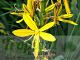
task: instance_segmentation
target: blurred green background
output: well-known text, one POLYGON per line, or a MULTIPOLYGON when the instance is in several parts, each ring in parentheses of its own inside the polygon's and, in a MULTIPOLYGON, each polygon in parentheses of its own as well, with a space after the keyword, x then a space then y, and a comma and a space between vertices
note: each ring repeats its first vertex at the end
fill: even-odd
MULTIPOLYGON (((21 9, 22 5, 21 7, 22 3, 26 3, 26 0, 0 0, 0 60, 24 60, 22 59, 27 60, 33 60, 33 57, 34 59, 32 52, 34 51, 31 48, 31 40, 27 42, 24 43, 23 40, 25 40, 29 37, 23 38, 19 38, 13 35, 12 32, 13 30, 21 28, 25 28, 26 27, 23 21, 21 24, 17 24, 16 21, 20 19, 22 17, 14 16, 16 15, 11 15, 10 12, 15 11, 17 9, 21 9)), ((69 0, 70 7, 72 12, 75 15, 70 19, 78 23, 78 26, 74 26, 69 24, 62 23, 59 25, 48 30, 48 32, 54 35, 55 37, 56 35, 57 41, 52 43, 49 42, 45 42, 45 46, 51 51, 49 52, 53 54, 51 57, 50 55, 50 60, 80 60, 80 36, 79 38, 80 34, 80 0, 69 0), (55 56, 52 56, 54 55, 55 53, 55 56)), ((63 13, 65 9, 63 7, 63 13)), ((53 0, 55 1, 57 0, 53 0)))

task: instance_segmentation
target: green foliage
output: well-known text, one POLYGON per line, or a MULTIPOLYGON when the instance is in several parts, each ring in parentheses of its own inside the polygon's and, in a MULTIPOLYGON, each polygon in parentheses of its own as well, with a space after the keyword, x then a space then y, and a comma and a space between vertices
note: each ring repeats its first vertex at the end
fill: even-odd
MULTIPOLYGON (((70 18, 73 20, 77 22, 78 24, 78 26, 73 26, 69 24, 60 23, 60 25, 55 27, 52 27, 52 28, 48 30, 48 32, 54 35, 56 35, 57 39, 58 40, 54 43, 50 43, 46 42, 47 43, 46 46, 49 47, 50 47, 51 51, 53 50, 56 54, 55 58, 53 59, 56 60, 79 60, 80 58, 80 42, 79 38, 80 32, 80 0, 72 0, 70 3, 71 9, 73 14, 74 14, 73 18, 70 18), (76 3, 78 6, 79 7, 76 7, 76 3)), ((22 4, 21 0, 16 0, 16 2, 9 1, 9 2, 5 0, 0 0, 0 33, 1 33, 0 35, 4 34, 4 36, 6 35, 11 36, 6 38, 8 39, 3 39, 1 37, 0 42, 1 40, 2 39, 2 42, 5 48, 5 49, 9 50, 7 49, 12 49, 12 50, 16 48, 18 52, 18 50, 19 50, 25 53, 26 51, 28 55, 29 54, 33 54, 30 52, 32 51, 31 48, 31 43, 29 41, 24 43, 25 42, 21 41, 26 39, 21 38, 22 40, 20 41, 16 41, 20 39, 14 40, 15 39, 11 38, 12 32, 12 30, 14 30, 18 28, 22 28, 26 27, 23 21, 22 24, 18 24, 14 21, 16 21, 20 18, 22 17, 17 18, 19 17, 18 16, 14 16, 10 14, 10 12, 15 10, 16 12, 16 8, 14 6, 16 3, 16 7, 19 9, 21 9, 21 4, 22 4)), ((38 21, 40 20, 38 19, 43 17, 43 14, 39 13, 40 12, 36 12, 37 15, 34 15, 38 17, 37 18, 35 17, 33 18, 36 18, 37 22, 38 26, 40 26, 40 25, 40 24, 38 24, 39 22, 43 23, 41 24, 42 26, 44 24, 43 21, 38 21), (37 13, 38 13, 40 14, 38 15, 37 13)), ((44 9, 42 9, 42 12, 44 12, 44 9)), ((45 8, 45 4, 44 6, 41 7, 45 8)), ((26 1, 26 0, 22 2, 25 2, 26 4, 26 1)), ((63 11, 64 13, 64 9, 63 7, 63 11)))

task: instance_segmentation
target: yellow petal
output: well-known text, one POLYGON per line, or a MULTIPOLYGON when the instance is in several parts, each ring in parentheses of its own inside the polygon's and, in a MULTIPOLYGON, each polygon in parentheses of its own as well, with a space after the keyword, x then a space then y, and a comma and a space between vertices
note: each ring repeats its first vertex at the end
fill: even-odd
POLYGON ((62 10, 62 3, 57 14, 59 15, 62 10))
POLYGON ((51 0, 51 4, 54 4, 53 0, 51 0))
POLYGON ((37 30, 38 29, 35 23, 29 15, 30 14, 24 13, 23 16, 23 18, 25 22, 29 27, 30 28, 33 30, 37 30))
POLYGON ((35 33, 31 30, 25 29, 18 29, 16 30, 15 30, 12 32, 15 36, 22 37, 33 35, 35 33))
POLYGON ((23 11, 27 13, 29 12, 26 5, 24 4, 22 4, 23 11))
POLYGON ((23 19, 16 21, 16 23, 19 23, 23 21, 23 19))
POLYGON ((51 23, 48 23, 39 29, 41 31, 43 31, 48 29, 55 25, 55 23, 53 22, 49 22, 51 23))
POLYGON ((54 10, 55 4, 53 4, 49 6, 45 9, 45 12, 48 12, 52 10, 53 8, 54 10))
POLYGON ((60 3, 61 3, 61 0, 56 0, 60 3))
POLYGON ((48 41, 52 42, 56 40, 56 38, 52 35, 48 33, 42 32, 40 32, 40 37, 47 41, 48 41))
POLYGON ((66 23, 72 24, 75 25, 79 25, 77 23, 70 20, 65 20, 61 18, 58 18, 58 20, 63 22, 66 23))
POLYGON ((32 9, 33 5, 33 0, 27 0, 27 8, 30 13, 31 13, 33 8, 32 9))
POLYGON ((15 12, 12 12, 9 14, 21 16, 23 15, 23 12, 18 12, 20 13, 15 12))
POLYGON ((12 12, 9 14, 18 14, 16 12, 12 12))
POLYGON ((28 2, 27 1, 28 4, 27 5, 23 4, 22 7, 23 7, 23 11, 27 13, 32 16, 33 16, 33 11, 30 6, 31 4, 28 2), (28 5, 29 3, 30 5, 28 5))
POLYGON ((56 12, 57 8, 54 8, 53 12, 54 14, 54 16, 56 16, 56 12))
POLYGON ((68 2, 68 0, 63 0, 66 11, 67 14, 70 14, 71 13, 70 8, 68 2))
POLYGON ((45 56, 44 55, 43 60, 48 60, 48 58, 49 57, 45 56))
POLYGON ((32 44, 32 48, 34 48, 34 46, 35 40, 33 38, 32 44))
POLYGON ((38 56, 39 52, 39 46, 40 40, 39 39, 39 35, 35 35, 34 38, 34 43, 35 41, 34 46, 34 52, 35 60, 38 56))
POLYGON ((27 0, 27 7, 31 9, 32 9, 32 4, 33 0, 27 0))
POLYGON ((74 15, 72 14, 63 14, 65 15, 61 15, 60 17, 65 18, 70 18, 74 15))

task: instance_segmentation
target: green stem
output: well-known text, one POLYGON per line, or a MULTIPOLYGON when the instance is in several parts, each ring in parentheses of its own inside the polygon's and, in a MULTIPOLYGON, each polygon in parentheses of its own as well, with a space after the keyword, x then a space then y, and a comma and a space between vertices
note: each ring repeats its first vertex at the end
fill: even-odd
MULTIPOLYGON (((74 26, 70 35, 70 36, 68 40, 70 40, 74 31, 76 27, 77 26, 74 26)), ((80 15, 80 13, 79 13, 77 18, 76 21, 77 22, 78 22, 80 15)))
POLYGON ((40 25, 43 26, 44 24, 44 20, 45 10, 46 4, 46 0, 42 0, 41 3, 41 7, 40 18, 40 25))

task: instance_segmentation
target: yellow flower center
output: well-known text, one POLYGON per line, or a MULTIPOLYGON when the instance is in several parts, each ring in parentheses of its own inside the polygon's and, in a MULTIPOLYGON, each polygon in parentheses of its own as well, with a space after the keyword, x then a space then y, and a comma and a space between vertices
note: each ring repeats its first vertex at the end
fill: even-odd
POLYGON ((35 30, 35 35, 39 34, 39 30, 35 30))

